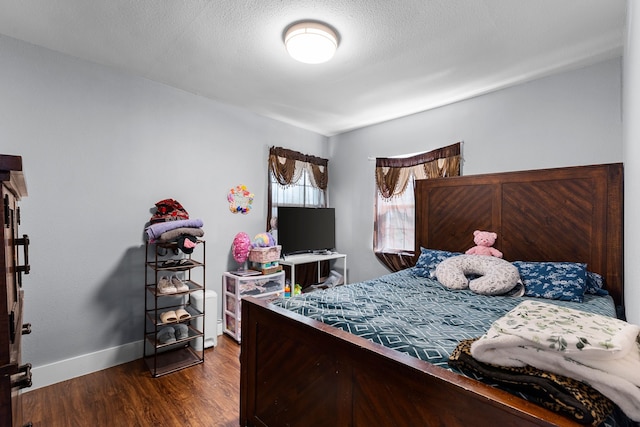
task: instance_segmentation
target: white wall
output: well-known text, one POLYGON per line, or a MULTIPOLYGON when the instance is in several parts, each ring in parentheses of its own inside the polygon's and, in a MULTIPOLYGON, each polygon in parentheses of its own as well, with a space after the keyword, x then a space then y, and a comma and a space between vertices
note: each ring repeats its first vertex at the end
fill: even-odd
POLYGON ((22 201, 22 232, 31 236, 30 261, 33 272, 24 278, 26 304, 25 321, 33 324, 33 334, 24 337, 23 361, 34 364, 34 382, 37 386, 142 356, 139 346, 143 333, 144 305, 144 251, 143 230, 156 201, 169 197, 180 201, 193 218, 203 218, 207 251, 207 287, 220 293, 222 272, 237 267, 229 253, 233 237, 240 230, 252 235, 265 230, 268 146, 279 145, 320 156, 327 156, 325 137, 140 78, 131 77, 108 68, 85 62, 0 36, 0 118, 0 153, 22 155, 29 196, 22 201), (230 213, 226 199, 228 190, 243 183, 255 194, 252 211, 247 215, 230 213), (57 373, 58 377, 48 377, 45 367, 57 373))
POLYGON ((349 256, 349 281, 359 281, 375 277, 388 272, 372 253, 372 230, 375 192, 374 175, 375 162, 368 157, 381 157, 427 151, 463 140, 463 175, 473 174, 616 162, 622 162, 621 83, 621 59, 614 59, 585 68, 559 74, 447 106, 330 138, 331 174, 330 187, 332 203, 336 208, 337 224, 337 249, 349 256))
POLYGON ((364 280, 387 272, 371 253, 374 191, 372 156, 384 156, 428 150, 464 140, 464 174, 622 161, 621 86, 621 61, 617 59, 521 85, 459 103, 330 138, 296 128, 178 90, 0 36, 0 118, 0 153, 23 155, 29 197, 22 202, 23 225, 21 231, 30 235, 32 273, 25 277, 25 321, 32 323, 34 332, 24 338, 24 360, 34 364, 34 382, 36 387, 142 356, 139 346, 143 330, 143 228, 156 201, 169 197, 179 200, 192 216, 204 219, 207 243, 207 286, 220 292, 220 275, 236 265, 230 256, 230 243, 238 230, 253 234, 263 230, 266 204, 266 162, 268 146, 277 145, 330 158, 330 201, 337 209, 337 249, 349 255, 349 281, 364 280), (229 213, 226 200, 228 190, 241 182, 256 194, 251 214, 244 216, 229 213))
POLYGON ((637 1, 629 0, 627 4, 627 37, 625 47, 623 82, 624 92, 623 114, 624 124, 625 193, 625 299, 627 319, 632 323, 640 324, 640 264, 637 260, 640 255, 640 223, 638 216, 640 209, 640 120, 640 77, 640 23, 640 6, 637 1))

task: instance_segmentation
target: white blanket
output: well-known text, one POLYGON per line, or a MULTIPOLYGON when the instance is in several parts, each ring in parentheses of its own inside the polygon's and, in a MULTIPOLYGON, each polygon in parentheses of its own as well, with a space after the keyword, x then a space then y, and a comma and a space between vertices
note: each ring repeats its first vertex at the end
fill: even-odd
POLYGON ((530 366, 583 381, 598 390, 613 401, 634 421, 640 421, 640 345, 639 341, 640 327, 617 319, 558 306, 539 301, 526 300, 492 324, 488 332, 471 346, 472 356, 482 362, 505 366, 530 366))

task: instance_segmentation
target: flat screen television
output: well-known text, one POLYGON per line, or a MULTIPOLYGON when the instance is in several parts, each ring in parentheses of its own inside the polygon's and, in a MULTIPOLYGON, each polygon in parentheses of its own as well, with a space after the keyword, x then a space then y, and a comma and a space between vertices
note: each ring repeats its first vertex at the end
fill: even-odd
POLYGON ((277 220, 277 243, 282 246, 281 253, 285 255, 320 252, 328 250, 333 250, 335 247, 335 208, 278 207, 277 220))

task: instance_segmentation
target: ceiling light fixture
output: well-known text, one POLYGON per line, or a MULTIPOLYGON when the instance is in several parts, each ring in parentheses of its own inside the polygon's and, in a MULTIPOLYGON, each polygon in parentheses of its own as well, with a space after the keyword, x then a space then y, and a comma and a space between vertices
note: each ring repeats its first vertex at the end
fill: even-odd
POLYGON ((293 25, 286 30, 284 41, 287 51, 291 57, 301 62, 311 64, 316 64, 325 62, 331 59, 334 55, 338 45, 338 39, 336 33, 326 25, 316 22, 302 22, 293 25))

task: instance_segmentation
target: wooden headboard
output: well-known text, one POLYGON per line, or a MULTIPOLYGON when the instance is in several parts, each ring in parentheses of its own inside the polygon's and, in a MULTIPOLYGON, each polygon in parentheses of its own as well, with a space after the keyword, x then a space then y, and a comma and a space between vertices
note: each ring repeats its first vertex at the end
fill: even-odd
POLYGON ((416 258, 420 247, 463 252, 474 245, 472 232, 477 229, 495 231, 499 236, 494 246, 502 251, 506 260, 547 261, 569 261, 586 263, 588 270, 601 274, 605 279, 605 285, 618 307, 619 315, 623 315, 623 167, 621 163, 597 165, 420 180, 416 182, 416 258))

